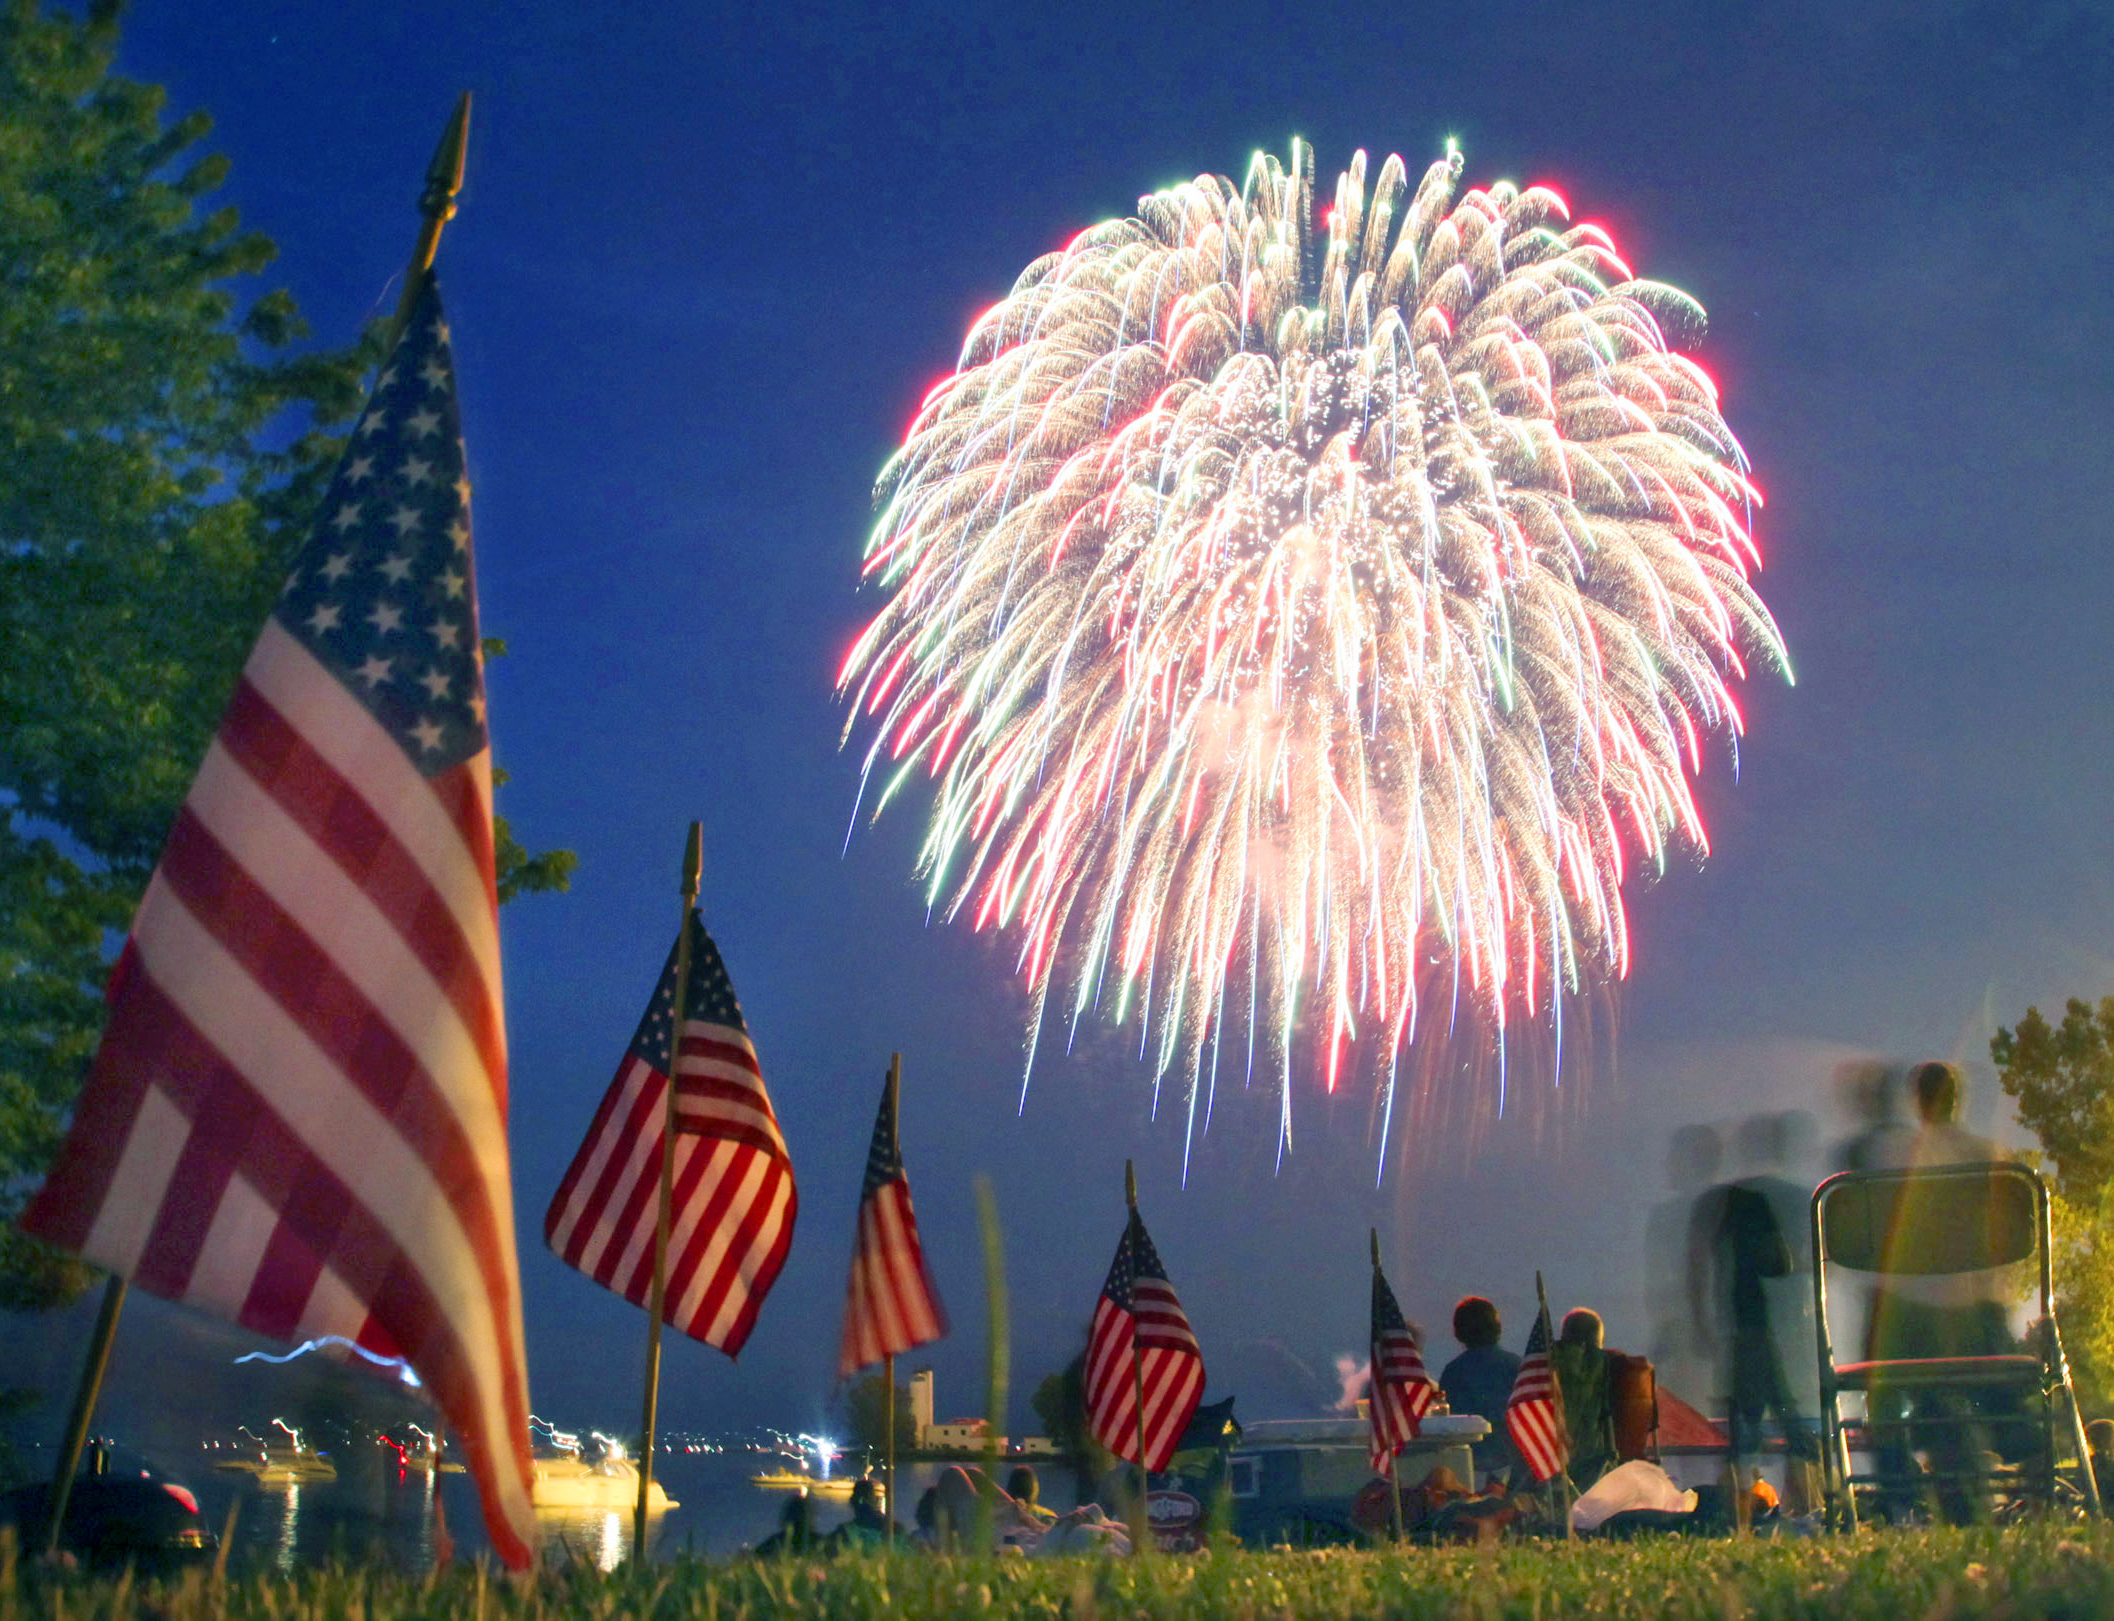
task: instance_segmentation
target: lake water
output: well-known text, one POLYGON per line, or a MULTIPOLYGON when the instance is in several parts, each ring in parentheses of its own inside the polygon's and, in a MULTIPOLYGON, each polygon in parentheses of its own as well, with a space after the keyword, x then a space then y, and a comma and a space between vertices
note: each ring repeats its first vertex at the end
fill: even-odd
MULTIPOLYGON (((487 1546, 474 1488, 465 1475, 379 1469, 344 1469, 336 1482, 260 1486, 243 1476, 156 1459, 197 1493, 207 1524, 219 1532, 232 1504, 237 1513, 229 1560, 237 1566, 291 1569, 334 1557, 378 1558, 407 1569, 424 1570, 434 1558, 435 1488, 458 1557, 471 1557, 487 1546)), ((664 1560, 689 1552, 723 1557, 753 1546, 776 1530, 788 1494, 753 1485, 750 1477, 782 1460, 747 1453, 669 1454, 656 1466, 656 1478, 677 1505, 652 1520, 649 1555, 664 1560)), ((630 1556, 633 1512, 630 1507, 539 1513, 548 1558, 563 1562, 568 1556, 608 1570, 630 1556)), ((900 1521, 907 1526, 917 1499, 946 1465, 925 1463, 899 1466, 900 1521)), ((1066 1468, 1039 1469, 1044 1499, 1059 1510, 1071 1506, 1072 1475, 1066 1468)), ((850 1517, 844 1501, 816 1498, 815 1523, 825 1532, 850 1517)))

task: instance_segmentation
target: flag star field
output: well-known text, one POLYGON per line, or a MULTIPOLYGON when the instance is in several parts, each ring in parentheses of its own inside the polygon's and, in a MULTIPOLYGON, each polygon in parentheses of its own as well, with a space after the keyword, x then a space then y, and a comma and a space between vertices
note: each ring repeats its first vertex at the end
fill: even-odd
POLYGON ((341 679, 427 776, 438 774, 479 752, 488 742, 480 672, 480 646, 470 551, 469 491, 445 322, 437 316, 420 316, 381 379, 320 510, 318 542, 306 550, 275 611, 279 622, 341 679))

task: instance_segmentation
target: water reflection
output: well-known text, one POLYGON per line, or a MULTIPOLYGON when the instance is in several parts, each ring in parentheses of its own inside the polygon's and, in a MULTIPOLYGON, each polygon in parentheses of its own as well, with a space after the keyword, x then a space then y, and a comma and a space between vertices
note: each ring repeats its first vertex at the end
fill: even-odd
POLYGON ((296 1542, 296 1529, 300 1516, 301 1488, 297 1482, 288 1482, 283 1488, 281 1531, 275 1563, 282 1571, 290 1572, 293 1567, 296 1542))
MULTIPOLYGON (((208 1523, 220 1528, 231 1505, 238 1510, 229 1556, 234 1568, 289 1570, 339 1559, 373 1560, 418 1573, 434 1562, 436 1510, 444 1513, 457 1558, 473 1559, 486 1548, 474 1485, 465 1474, 398 1467, 392 1455, 383 1468, 341 1455, 337 1480, 260 1485, 251 1479, 210 1470, 173 1470, 197 1490, 208 1523)), ((651 1520, 649 1554, 659 1560, 690 1553, 724 1557, 754 1545, 775 1530, 785 1494, 753 1486, 754 1458, 722 1455, 671 1456, 655 1471, 679 1506, 651 1520)), ((546 1562, 612 1570, 631 1556, 631 1510, 599 1506, 538 1513, 546 1562)), ((938 1465, 905 1466, 901 1483, 905 1525, 919 1494, 937 1479, 938 1465)), ((1042 1494, 1054 1509, 1070 1507, 1069 1480, 1064 1471, 1046 1471, 1042 1494)), ((825 1500, 817 1505, 817 1524, 827 1532, 849 1515, 843 1503, 825 1500)))

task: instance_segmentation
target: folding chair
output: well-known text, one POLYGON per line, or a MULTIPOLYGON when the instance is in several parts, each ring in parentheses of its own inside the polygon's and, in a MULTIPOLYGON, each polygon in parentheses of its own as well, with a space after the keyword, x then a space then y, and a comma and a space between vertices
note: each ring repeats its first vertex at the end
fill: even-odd
MULTIPOLYGON (((2052 1299, 2048 1193, 2040 1176, 2024 1164, 1994 1163, 1841 1173, 1819 1184, 1811 1203, 1816 1334, 1820 1382, 1824 1501, 1830 1526, 1856 1529, 1858 1487, 1901 1492, 1928 1485, 1965 1496, 1969 1489, 2051 1507, 2061 1482, 2096 1516, 2101 1509, 2052 1299), (1875 1343, 1872 1360, 1836 1363, 1828 1323, 1828 1274, 1831 1266, 1869 1276, 1885 1299, 1889 1282, 1979 1272, 2037 1260, 2039 1315, 2024 1349, 1960 1351, 1960 1346, 1940 1345, 1947 1355, 1879 1355, 1890 1347, 1875 1343), (1882 1462, 1891 1453, 1897 1467, 1855 1473, 1841 1398, 1854 1392, 1865 1397, 1864 1448, 1882 1462), (2014 1437, 2031 1429, 2033 1445, 2012 1448, 2018 1467, 1988 1468, 1978 1442, 1997 1428, 2014 1437), (1917 1449, 1929 1449, 1944 1467, 1916 1472, 1908 1461, 1917 1449), (2058 1469, 2058 1439, 2074 1456, 2075 1469, 2058 1469)), ((1959 1307, 1909 1307, 1929 1314, 1915 1322, 1957 1324, 1959 1307)))

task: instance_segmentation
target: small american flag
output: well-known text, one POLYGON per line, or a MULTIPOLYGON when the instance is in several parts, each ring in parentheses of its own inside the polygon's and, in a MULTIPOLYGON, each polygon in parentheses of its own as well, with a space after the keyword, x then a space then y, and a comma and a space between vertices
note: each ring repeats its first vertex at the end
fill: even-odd
POLYGON ((1410 1329, 1379 1267, 1372 1274, 1370 1394, 1370 1459, 1377 1472, 1400 1447, 1419 1433, 1420 1421, 1436 1401, 1438 1388, 1428 1375, 1410 1329))
MULTIPOLYGON (((691 955, 676 1093, 671 1212, 663 1318, 668 1325, 732 1356, 738 1355, 788 1252, 797 1213, 797 1193, 789 1157, 721 955, 694 909, 689 916, 691 955)), ((673 948, 634 1038, 545 1217, 545 1239, 562 1260, 643 1309, 650 1301, 671 1051, 677 950, 673 948)))
POLYGON ((1164 1472, 1201 1398, 1206 1377, 1198 1344, 1137 1211, 1133 1208, 1091 1322, 1087 1359, 1086 1394, 1092 1436, 1117 1457, 1139 1460, 1138 1377, 1142 1375, 1144 1415, 1144 1468, 1164 1472), (1133 1342, 1138 1353, 1138 1374, 1133 1371, 1133 1342))
POLYGON ((895 1076, 891 1075, 884 1087, 866 1167, 859 1210, 839 1368, 840 1380, 884 1358, 942 1338, 947 1330, 946 1316, 926 1268, 898 1140, 895 1076))
POLYGON ((113 977, 106 1033, 55 1168, 22 1221, 27 1229, 162 1294, 286 1341, 340 1335, 377 1354, 406 1358, 461 1440, 496 1552, 515 1567, 533 1560, 527 1392, 506 1132, 507 1075, 494 878, 490 768, 465 469, 447 325, 431 278, 426 279, 173 827, 113 977))
POLYGON ((1538 1315, 1507 1403, 1505 1427, 1536 1481, 1547 1482, 1567 1467, 1569 1455, 1568 1431, 1550 1357, 1551 1336, 1545 1307, 1538 1315))

